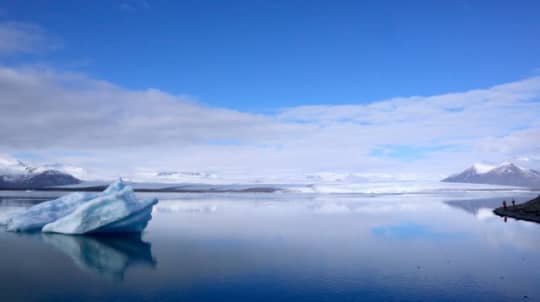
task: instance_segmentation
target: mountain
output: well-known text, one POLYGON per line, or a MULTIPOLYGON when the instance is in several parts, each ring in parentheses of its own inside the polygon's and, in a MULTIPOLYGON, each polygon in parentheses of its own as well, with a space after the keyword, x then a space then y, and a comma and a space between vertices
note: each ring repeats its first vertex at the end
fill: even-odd
POLYGON ((77 184, 81 182, 81 181, 69 173, 57 169, 62 169, 58 164, 54 165, 34 166, 25 163, 19 160, 8 158, 0 158, 0 189, 34 189, 55 186, 77 184))
POLYGON ((0 189, 34 189, 55 186, 77 184, 81 182, 80 180, 69 174, 54 170, 47 170, 37 173, 32 173, 4 175, 0 175, 0 189))
POLYGON ((480 164, 476 164, 460 173, 448 177, 442 180, 442 182, 474 183, 479 184, 487 184, 515 186, 534 188, 540 188, 540 172, 530 169, 523 168, 511 163, 505 163, 494 167, 480 164))

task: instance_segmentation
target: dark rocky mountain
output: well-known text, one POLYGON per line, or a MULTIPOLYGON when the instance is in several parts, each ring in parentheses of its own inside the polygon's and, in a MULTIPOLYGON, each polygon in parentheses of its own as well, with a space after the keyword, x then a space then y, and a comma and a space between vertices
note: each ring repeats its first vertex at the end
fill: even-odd
POLYGON ((81 182, 80 180, 69 174, 55 170, 46 170, 36 173, 12 174, 0 175, 0 189, 33 189, 44 188, 54 186, 68 185, 77 184, 81 182))
POLYGON ((535 170, 522 168, 517 166, 512 163, 506 163, 490 169, 480 169, 479 166, 475 165, 458 174, 446 178, 441 181, 446 182, 471 183, 484 184, 491 184, 498 185, 515 186, 533 188, 540 188, 540 172, 535 170))

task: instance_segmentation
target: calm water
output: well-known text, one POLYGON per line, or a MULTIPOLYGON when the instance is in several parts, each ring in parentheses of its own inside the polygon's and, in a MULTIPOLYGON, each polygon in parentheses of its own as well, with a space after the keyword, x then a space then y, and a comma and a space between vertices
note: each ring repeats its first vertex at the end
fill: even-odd
MULTIPOLYGON (((536 194, 518 193, 460 193, 368 196, 364 195, 252 194, 159 194, 160 201, 148 228, 141 236, 121 237, 95 237, 34 234, 28 235, 0 232, 0 301, 540 301, 540 225, 494 217, 488 209, 498 206, 502 198, 515 197, 519 202, 529 199, 536 194)), ((0 192, 0 215, 29 206, 55 193, 0 192)))

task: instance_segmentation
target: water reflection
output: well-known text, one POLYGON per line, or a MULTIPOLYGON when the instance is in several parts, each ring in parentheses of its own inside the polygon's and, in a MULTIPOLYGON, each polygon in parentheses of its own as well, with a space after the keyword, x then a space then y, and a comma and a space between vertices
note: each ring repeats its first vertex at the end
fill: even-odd
POLYGON ((483 209, 487 209, 492 210, 501 205, 502 200, 504 200, 504 197, 498 197, 496 198, 491 198, 468 200, 453 200, 445 201, 446 204, 451 206, 465 211, 477 217, 483 209))
POLYGON ((460 209, 474 216, 479 220, 491 220, 495 219, 498 221, 506 223, 508 222, 508 217, 499 217, 493 213, 494 209, 502 205, 503 200, 511 200, 517 203, 522 203, 527 201, 532 198, 526 194, 526 196, 508 197, 501 196, 503 197, 490 198, 467 200, 452 200, 444 201, 444 203, 454 208, 460 209))
POLYGON ((398 240, 413 240, 418 239, 435 241, 446 240, 456 238, 464 238, 467 234, 454 233, 440 232, 427 225, 418 224, 413 222, 405 222, 394 225, 385 225, 373 227, 371 231, 374 236, 385 239, 398 240))
MULTIPOLYGON (((353 195, 237 194, 163 194, 143 237, 128 238, 122 237, 78 237, 39 234, 22 236, 0 231, 0 301, 287 301, 518 301, 526 294, 530 302, 540 297, 540 263, 535 260, 540 250, 540 228, 538 224, 509 220, 507 224, 492 214, 484 200, 491 198, 495 206, 510 195, 459 192, 454 194, 425 194, 370 197, 353 195), (471 212, 443 201, 462 199, 471 212)), ((531 194, 524 194, 522 200, 530 199, 531 194)))
POLYGON ((140 266, 154 268, 157 262, 153 257, 150 243, 143 241, 140 234, 135 234, 116 236, 75 236, 56 234, 42 234, 41 237, 43 241, 69 256, 76 265, 81 269, 85 271, 96 273, 104 277, 115 280, 123 280, 126 271, 133 266, 140 266))

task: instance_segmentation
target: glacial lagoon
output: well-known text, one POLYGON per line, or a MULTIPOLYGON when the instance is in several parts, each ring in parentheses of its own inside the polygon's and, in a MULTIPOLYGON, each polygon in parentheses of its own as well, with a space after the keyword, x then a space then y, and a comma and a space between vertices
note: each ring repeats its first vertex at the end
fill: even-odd
MULTIPOLYGON (((157 197, 161 201, 154 208, 151 221, 143 234, 126 236, 76 236, 37 233, 25 234, 0 231, 0 301, 540 301, 540 224, 501 218, 492 214, 491 209, 500 205, 501 200, 515 198, 519 203, 537 196, 539 192, 509 191, 457 192, 422 194, 198 193, 136 193, 140 198, 157 197)), ((64 194, 57 192, 5 192, 0 192, 0 216, 64 194)))

